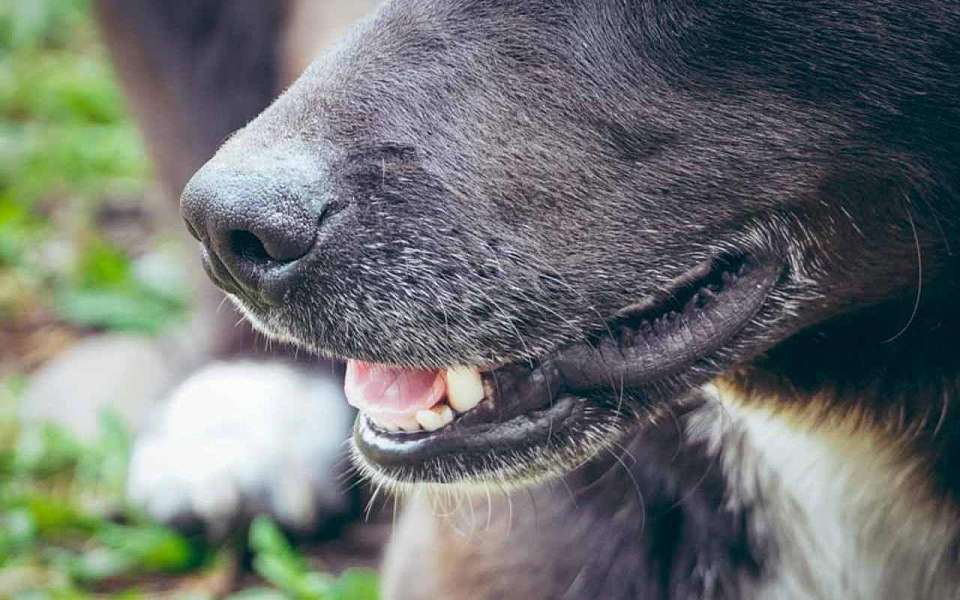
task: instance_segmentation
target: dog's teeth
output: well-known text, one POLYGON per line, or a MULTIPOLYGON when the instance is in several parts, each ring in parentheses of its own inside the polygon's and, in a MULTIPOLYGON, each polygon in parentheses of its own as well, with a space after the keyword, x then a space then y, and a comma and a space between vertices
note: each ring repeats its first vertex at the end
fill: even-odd
POLYGON ((428 410, 419 411, 416 415, 416 419, 419 424, 424 430, 432 432, 437 430, 452 422, 454 417, 453 412, 448 404, 440 404, 428 410))
POLYGON ((477 406, 484 397, 484 392, 482 380, 478 370, 466 367, 448 368, 446 375, 448 401, 454 410, 460 413, 466 412, 477 406))
POLYGON ((391 432, 396 432, 400 429, 395 425, 386 420, 379 419, 371 415, 367 415, 368 419, 381 429, 391 432))
POLYGON ((404 418, 397 419, 396 423, 400 430, 410 433, 416 432, 421 430, 420 425, 415 417, 406 417, 404 418))

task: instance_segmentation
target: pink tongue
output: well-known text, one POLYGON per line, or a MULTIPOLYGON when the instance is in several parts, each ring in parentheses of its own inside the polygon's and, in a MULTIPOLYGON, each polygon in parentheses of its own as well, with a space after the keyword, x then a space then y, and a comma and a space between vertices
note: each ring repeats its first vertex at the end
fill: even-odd
POLYGON ((440 370, 427 370, 405 369, 351 360, 347 364, 345 383, 345 393, 349 403, 360 410, 380 415, 413 416, 419 411, 429 409, 443 399, 446 385, 440 370))

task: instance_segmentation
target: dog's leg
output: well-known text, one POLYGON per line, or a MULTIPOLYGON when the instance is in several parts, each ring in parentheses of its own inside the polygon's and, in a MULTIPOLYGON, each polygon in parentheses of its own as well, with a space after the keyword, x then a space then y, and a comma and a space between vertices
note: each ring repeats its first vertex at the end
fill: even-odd
POLYGON ((212 364, 181 383, 169 400, 154 427, 139 438, 133 453, 128 484, 129 496, 153 516, 165 522, 204 525, 208 534, 219 538, 258 513, 269 513, 289 529, 309 533, 330 516, 348 513, 352 504, 336 475, 343 473, 342 454, 344 431, 348 431, 353 417, 337 384, 330 378, 322 378, 282 363, 236 362, 212 364))

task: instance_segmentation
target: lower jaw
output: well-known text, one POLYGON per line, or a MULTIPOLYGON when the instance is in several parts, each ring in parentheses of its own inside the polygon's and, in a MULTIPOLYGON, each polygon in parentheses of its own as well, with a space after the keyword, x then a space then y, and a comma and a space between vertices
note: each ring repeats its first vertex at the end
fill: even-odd
POLYGON ((612 445, 637 419, 632 411, 602 410, 589 399, 561 395, 551 406, 503 422, 471 427, 451 427, 443 432, 405 434, 405 440, 380 429, 362 414, 358 416, 354 429, 355 458, 367 475, 377 481, 399 487, 415 484, 451 484, 459 486, 486 483, 504 487, 527 485, 565 474, 604 448, 612 445))
MULTIPOLYGON (((722 292, 738 308, 741 321, 720 338, 695 341, 675 353, 679 360, 660 360, 654 355, 630 355, 630 350, 606 342, 578 347, 547 358, 534 368, 514 364, 483 375, 488 386, 496 390, 495 398, 489 398, 442 429, 431 432, 402 433, 388 432, 361 413, 356 423, 353 440, 359 462, 373 477, 394 484, 488 482, 520 484, 566 473, 605 448, 614 445, 624 431, 634 427, 640 414, 652 415, 690 387, 705 383, 725 367, 712 358, 724 347, 733 343, 762 305, 781 273, 775 265, 754 266, 738 283, 748 288, 746 294, 734 287, 722 292), (597 364, 605 377, 596 378, 597 364)), ((730 308, 713 309, 723 316, 730 308)))

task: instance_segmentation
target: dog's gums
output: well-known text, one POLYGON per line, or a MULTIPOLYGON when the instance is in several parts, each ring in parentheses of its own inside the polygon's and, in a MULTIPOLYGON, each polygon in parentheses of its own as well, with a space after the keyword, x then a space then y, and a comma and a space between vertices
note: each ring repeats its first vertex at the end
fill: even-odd
POLYGON ((547 444, 551 436, 563 431, 568 418, 584 410, 577 398, 606 389, 622 397, 625 389, 649 398, 652 387, 662 385, 721 349, 743 329, 760 309, 782 272, 775 262, 711 261, 694 269, 656 299, 622 310, 604 331, 597 332, 582 342, 565 347, 532 364, 516 363, 493 368, 455 367, 444 370, 414 370, 350 361, 347 369, 346 396, 362 413, 355 431, 355 444, 364 458, 397 481, 436 480, 441 469, 430 462, 443 459, 483 463, 488 455, 509 451, 524 452, 547 444))

